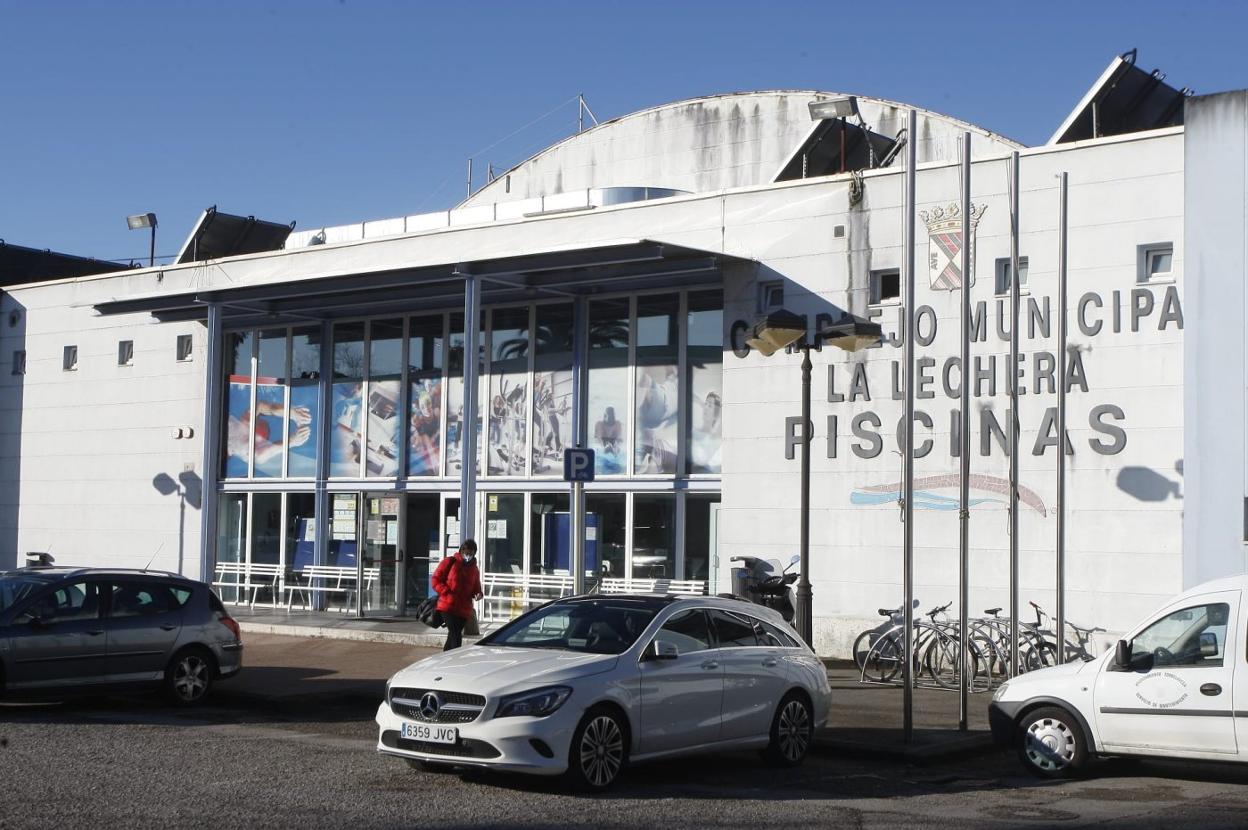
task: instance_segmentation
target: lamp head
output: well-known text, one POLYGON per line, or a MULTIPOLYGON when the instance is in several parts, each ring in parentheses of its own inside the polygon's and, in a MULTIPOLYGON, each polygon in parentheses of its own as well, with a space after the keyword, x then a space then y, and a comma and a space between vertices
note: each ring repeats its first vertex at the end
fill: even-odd
POLYGON ((157 227, 157 218, 155 213, 149 213, 133 215, 127 217, 127 222, 128 228, 132 230, 157 227))
POLYGON ((805 317, 782 309, 760 317, 751 329, 745 341, 751 347, 768 356, 779 350, 791 345, 804 337, 807 329, 805 317))
POLYGON ((822 342, 849 352, 855 352, 879 342, 883 335, 881 325, 850 316, 839 322, 822 329, 819 333, 819 338, 822 342))
POLYGON ((855 95, 837 98, 809 101, 808 108, 811 120, 816 121, 835 118, 845 118, 859 114, 855 95))

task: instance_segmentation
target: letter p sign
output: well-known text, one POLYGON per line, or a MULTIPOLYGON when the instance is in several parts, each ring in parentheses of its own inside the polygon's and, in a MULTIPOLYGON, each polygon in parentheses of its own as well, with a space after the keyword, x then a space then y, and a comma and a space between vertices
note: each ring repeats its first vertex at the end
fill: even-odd
POLYGON ((565 449, 563 471, 564 480, 570 482, 590 482, 594 480, 595 456, 593 450, 580 448, 565 449))

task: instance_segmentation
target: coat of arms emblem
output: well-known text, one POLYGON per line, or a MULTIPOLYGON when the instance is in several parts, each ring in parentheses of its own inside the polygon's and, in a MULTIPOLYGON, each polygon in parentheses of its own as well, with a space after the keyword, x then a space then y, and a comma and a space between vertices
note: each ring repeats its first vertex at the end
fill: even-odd
MULTIPOLYGON (((931 210, 918 212, 929 230, 929 253, 928 260, 931 289, 952 291, 960 289, 963 284, 961 256, 963 218, 960 205, 955 202, 946 207, 936 207, 931 210)), ((971 273, 968 278, 969 285, 974 285, 975 230, 979 221, 986 209, 986 205, 976 206, 972 204, 969 229, 971 273)))

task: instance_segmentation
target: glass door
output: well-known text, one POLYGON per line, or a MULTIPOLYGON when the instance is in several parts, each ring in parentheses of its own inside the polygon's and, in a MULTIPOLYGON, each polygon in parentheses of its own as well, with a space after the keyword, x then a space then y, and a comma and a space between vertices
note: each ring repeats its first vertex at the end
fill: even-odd
POLYGON ((405 524, 403 549, 405 562, 405 610, 413 612, 425 598, 433 595, 430 579, 441 558, 441 547, 439 543, 441 495, 437 493, 408 493, 405 498, 405 524))
POLYGON ((360 525, 361 551, 357 581, 358 587, 359 615, 380 614, 397 614, 400 607, 400 592, 403 585, 403 575, 401 522, 403 495, 395 493, 380 494, 364 494, 360 525))

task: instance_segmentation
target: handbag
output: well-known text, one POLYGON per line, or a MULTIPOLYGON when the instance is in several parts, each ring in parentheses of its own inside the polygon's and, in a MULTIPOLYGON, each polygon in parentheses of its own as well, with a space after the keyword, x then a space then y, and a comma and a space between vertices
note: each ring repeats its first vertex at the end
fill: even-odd
POLYGON ((415 613, 416 618, 421 622, 431 627, 435 628, 440 627, 443 623, 441 612, 437 611, 436 606, 439 599, 435 596, 424 599, 418 606, 415 613))

